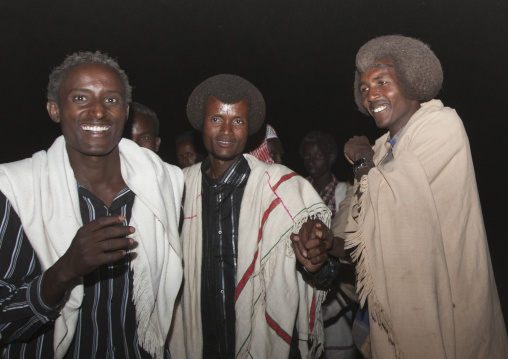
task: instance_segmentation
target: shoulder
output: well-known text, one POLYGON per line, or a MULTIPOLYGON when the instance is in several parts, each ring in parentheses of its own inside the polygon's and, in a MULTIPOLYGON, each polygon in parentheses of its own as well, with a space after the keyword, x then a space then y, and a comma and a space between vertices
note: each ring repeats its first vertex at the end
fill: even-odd
POLYGON ((408 124, 408 129, 413 128, 416 130, 431 130, 436 129, 441 132, 452 133, 458 130, 463 130, 463 125, 462 121, 455 110, 449 107, 444 106, 440 100, 433 100, 421 104, 421 108, 415 114, 408 124))
POLYGON ((185 178, 186 179, 187 179, 196 175, 201 172, 201 167, 202 163, 200 162, 188 167, 184 168, 182 171, 185 178))
POLYGON ((288 174, 295 172, 283 165, 277 164, 269 164, 259 160, 253 156, 248 154, 243 155, 247 161, 251 170, 251 175, 254 174, 268 173, 274 176, 282 176, 288 174))

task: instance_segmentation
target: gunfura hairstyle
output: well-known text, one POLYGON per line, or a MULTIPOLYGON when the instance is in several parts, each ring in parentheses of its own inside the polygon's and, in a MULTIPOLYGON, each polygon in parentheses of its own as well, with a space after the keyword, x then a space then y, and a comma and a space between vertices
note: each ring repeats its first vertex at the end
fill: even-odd
POLYGON ((265 118, 266 108, 264 98, 258 89, 248 81, 239 76, 227 74, 221 74, 209 78, 204 81, 195 88, 188 99, 187 108, 187 114, 190 124, 197 130, 202 131, 204 121, 206 104, 208 100, 209 96, 213 96, 223 103, 232 104, 238 103, 244 99, 247 99, 249 107, 249 116, 248 120, 249 130, 249 135, 256 133, 262 125, 265 118))
POLYGON ((356 67, 354 88, 355 100, 359 110, 364 114, 369 115, 363 104, 363 99, 359 89, 360 80, 361 74, 373 67, 375 67, 377 62, 385 58, 390 58, 392 59, 399 86, 404 96, 408 99, 423 102, 433 99, 441 89, 443 80, 443 71, 439 60, 428 45, 417 39, 400 35, 389 35, 375 38, 369 41, 361 47, 356 56, 356 67))
POLYGON ((87 63, 96 63, 108 66, 117 72, 123 84, 125 97, 124 99, 126 104, 130 104, 131 100, 132 88, 129 83, 127 75, 119 66, 117 62, 106 54, 99 51, 93 52, 83 51, 74 53, 66 57, 60 65, 54 68, 49 76, 49 82, 47 88, 47 97, 48 101, 59 103, 59 92, 61 85, 69 70, 76 66, 87 63))

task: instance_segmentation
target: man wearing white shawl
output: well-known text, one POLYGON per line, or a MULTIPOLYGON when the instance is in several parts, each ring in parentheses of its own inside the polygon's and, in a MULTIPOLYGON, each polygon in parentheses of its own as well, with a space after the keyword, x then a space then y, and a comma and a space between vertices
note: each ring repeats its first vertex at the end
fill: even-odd
POLYGON ((282 165, 264 163, 249 155, 243 153, 248 135, 257 132, 264 121, 265 103, 259 90, 246 80, 235 75, 218 75, 206 80, 195 89, 189 98, 187 114, 192 125, 203 133, 203 140, 209 154, 204 161, 184 170, 186 187, 182 236, 184 265, 184 283, 170 337, 171 354, 175 358, 274 358, 313 357, 322 351, 323 332, 320 306, 325 294, 305 281, 298 268, 317 283, 324 283, 336 275, 338 263, 327 258, 324 238, 330 218, 330 211, 307 181, 282 165), (290 239, 291 233, 298 233, 295 244, 299 249, 295 250, 290 239))
POLYGON ((389 130, 371 147, 366 137, 352 137, 344 147, 345 155, 354 166, 355 184, 346 231, 346 247, 352 249, 352 257, 356 262, 357 292, 362 306, 352 331, 366 357, 415 359, 422 358, 508 358, 506 332, 491 264, 468 139, 461 120, 455 111, 434 98, 441 88, 443 77, 440 62, 430 48, 419 40, 393 34, 370 40, 359 50, 356 61, 355 96, 360 111, 372 116, 377 126, 389 130))
POLYGON ((0 211, 4 215, 0 237, 0 269, 3 277, 0 281, 0 349, 6 357, 35 358, 103 357, 168 358, 167 337, 172 317, 173 305, 182 280, 181 246, 178 236, 179 211, 183 189, 183 176, 180 170, 163 162, 153 152, 121 138, 131 98, 131 89, 127 77, 115 61, 102 53, 80 52, 69 56, 50 75, 47 110, 52 120, 60 124, 63 135, 56 140, 49 150, 36 153, 32 158, 0 166, 0 211))

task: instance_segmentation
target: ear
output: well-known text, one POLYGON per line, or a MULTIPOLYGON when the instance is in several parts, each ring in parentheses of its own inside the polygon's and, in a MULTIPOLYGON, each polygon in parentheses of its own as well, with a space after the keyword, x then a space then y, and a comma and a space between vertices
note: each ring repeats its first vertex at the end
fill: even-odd
POLYGON ((125 123, 126 123, 129 117, 129 112, 130 108, 128 104, 127 106, 126 111, 125 123))
POLYGON ((156 137, 155 150, 155 152, 158 152, 161 141, 161 137, 156 137))
POLYGON ((60 120, 59 108, 57 103, 50 101, 48 101, 46 107, 49 115, 52 120, 56 123, 60 123, 61 119, 60 120))

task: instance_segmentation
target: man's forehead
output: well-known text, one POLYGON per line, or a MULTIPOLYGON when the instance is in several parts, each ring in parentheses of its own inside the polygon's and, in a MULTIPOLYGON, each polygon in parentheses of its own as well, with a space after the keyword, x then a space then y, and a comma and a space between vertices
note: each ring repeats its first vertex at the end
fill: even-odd
POLYGON ((368 69, 364 72, 360 74, 360 83, 364 83, 368 81, 376 80, 385 77, 397 77, 395 69, 393 65, 389 64, 376 64, 368 69))
POLYGON ((124 93, 122 78, 115 69, 107 65, 98 63, 84 63, 72 67, 68 70, 63 79, 62 84, 68 84, 69 81, 77 81, 76 76, 80 79, 88 78, 92 80, 96 79, 99 80, 103 80, 111 76, 110 80, 114 78, 113 82, 114 81, 119 83, 122 94, 124 93))
POLYGON ((245 110, 249 111, 248 99, 244 98, 239 101, 235 102, 224 102, 212 95, 209 95, 206 106, 206 110, 215 111, 217 110, 221 112, 228 112, 241 110, 245 110))

